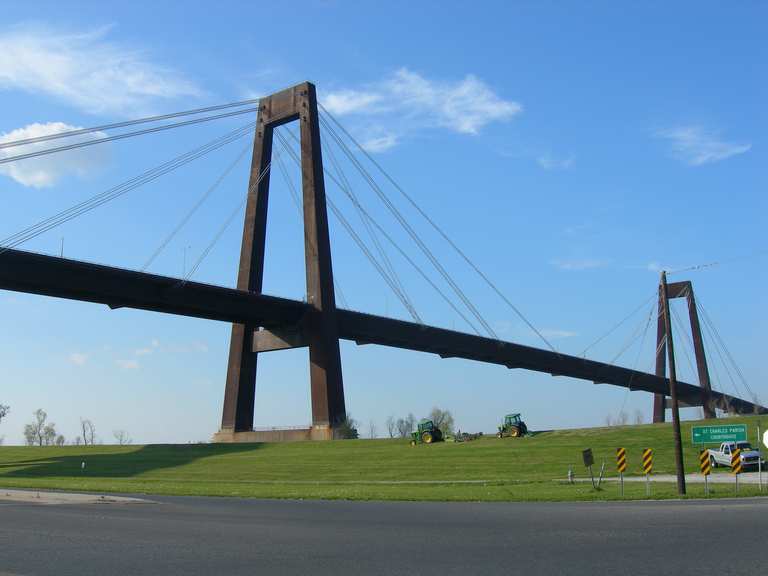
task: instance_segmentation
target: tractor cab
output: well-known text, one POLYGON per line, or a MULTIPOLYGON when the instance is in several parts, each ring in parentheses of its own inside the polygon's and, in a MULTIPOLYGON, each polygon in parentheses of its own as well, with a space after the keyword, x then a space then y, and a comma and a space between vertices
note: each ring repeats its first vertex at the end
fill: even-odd
POLYGON ((414 445, 418 443, 422 443, 429 444, 443 440, 443 436, 441 430, 435 426, 431 419, 421 419, 417 425, 417 431, 412 432, 412 437, 411 444, 414 445))
POLYGON ((519 425, 522 421, 521 416, 518 412, 514 414, 509 414, 505 416, 504 421, 504 426, 508 427, 514 425, 519 425))
POLYGON ((528 433, 527 426, 519 413, 513 413, 505 415, 503 423, 498 429, 497 436, 498 438, 509 437, 518 437, 523 436, 528 433))

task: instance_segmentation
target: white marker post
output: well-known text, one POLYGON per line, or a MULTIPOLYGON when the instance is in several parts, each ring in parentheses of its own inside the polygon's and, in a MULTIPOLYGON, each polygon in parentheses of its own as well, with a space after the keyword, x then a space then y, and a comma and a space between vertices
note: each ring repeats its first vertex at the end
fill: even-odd
MULTIPOLYGON (((762 492, 762 451, 759 451, 758 462, 758 478, 759 492, 762 492)), ((759 448, 760 438, 760 426, 758 422, 757 427, 757 442, 759 448)))

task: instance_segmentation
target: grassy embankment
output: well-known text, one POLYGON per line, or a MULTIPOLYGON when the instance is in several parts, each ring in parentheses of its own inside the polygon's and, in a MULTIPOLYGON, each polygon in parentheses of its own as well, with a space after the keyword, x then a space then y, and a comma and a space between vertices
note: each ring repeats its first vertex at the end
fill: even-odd
MULTIPOLYGON (((665 424, 543 432, 524 439, 498 439, 491 437, 472 442, 411 446, 405 440, 366 440, 284 444, 101 446, 48 448, 28 447, 0 447, 0 486, 10 488, 42 488, 89 491, 280 498, 501 501, 508 500, 606 500, 618 498, 616 483, 603 484, 602 491, 594 491, 588 483, 566 484, 564 480, 570 465, 580 479, 587 475, 581 463, 581 449, 593 448, 598 470, 601 461, 606 460, 607 477, 615 477, 615 447, 622 446, 628 450, 629 474, 638 475, 641 449, 651 446, 655 453, 654 473, 674 473, 671 426, 665 424)), ((683 423, 686 470, 697 471, 697 449, 691 445, 690 423, 683 423)), ((728 418, 727 423, 747 423, 753 443, 757 423, 768 427, 768 417, 728 418)), ((674 485, 654 482, 652 498, 677 498, 674 485)), ((626 499, 645 498, 644 484, 626 482, 626 499)), ((734 496, 733 485, 714 485, 712 497, 734 496)), ((689 496, 703 497, 703 485, 689 485, 689 496)), ((757 487, 742 485, 739 495, 757 495, 757 487)))

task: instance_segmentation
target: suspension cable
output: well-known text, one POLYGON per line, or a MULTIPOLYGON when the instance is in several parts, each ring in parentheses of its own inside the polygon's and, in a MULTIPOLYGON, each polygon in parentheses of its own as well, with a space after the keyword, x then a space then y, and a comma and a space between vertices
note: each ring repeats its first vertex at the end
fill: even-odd
POLYGON ((255 125, 254 121, 213 140, 198 148, 191 150, 126 181, 24 229, 0 241, 0 254, 21 244, 39 235, 117 198, 182 166, 228 144, 249 133, 255 125))
POLYGON ((219 176, 208 188, 184 216, 177 225, 171 232, 161 243, 148 259, 142 267, 140 271, 146 271, 189 221, 197 211, 220 185, 225 178, 230 174, 243 158, 251 146, 249 142, 241 151, 236 158, 219 176))
MULTIPOLYGON (((293 202, 298 212, 300 221, 304 218, 303 212, 302 202, 295 186, 289 175, 287 168, 283 160, 279 149, 275 149, 273 153, 285 181, 288 185, 293 202)), ((342 305, 349 310, 349 305, 347 299, 335 274, 333 278, 334 286, 334 293, 337 294, 342 305)), ((309 249, 312 245, 305 242, 305 249, 309 249)))
POLYGON ((747 380, 739 366, 736 362, 717 328, 698 297, 697 298, 697 304, 702 313, 705 320, 709 324, 717 339, 725 352, 727 357, 730 361, 735 371, 748 393, 754 400, 757 396, 749 385, 747 380))
POLYGON ((486 331, 493 338, 499 340, 498 336, 479 311, 453 279, 397 208, 378 185, 371 175, 362 165, 332 127, 321 115, 320 120, 343 151, 398 222, 428 259, 486 331))
POLYGON ((601 342, 619 328, 639 311, 645 308, 648 302, 656 296, 655 292, 650 297, 645 299, 641 304, 632 310, 629 314, 584 349, 580 354, 582 357, 586 357, 586 352, 601 342))
POLYGON ((321 109, 357 147, 365 156, 440 235, 481 278, 514 312, 552 351, 557 352, 554 346, 544 336, 501 291, 490 279, 467 255, 450 237, 416 202, 389 174, 345 128, 323 105, 319 103, 321 109))
MULTIPOLYGON (((429 277, 422 269, 399 245, 373 217, 365 210, 363 206, 358 204, 358 208, 377 230, 441 297, 471 328, 478 335, 480 335, 480 331, 440 288, 429 277)), ((324 168, 325 173, 342 191, 346 191, 344 187, 338 179, 330 172, 324 168)), ((295 162, 300 166, 300 161, 294 152, 292 156, 295 162)), ((349 198, 354 204, 357 199, 349 198)))
POLYGON ((0 142, 0 149, 32 144, 63 138, 71 137, 90 133, 103 131, 145 123, 149 123, 179 117, 204 113, 230 108, 254 104, 258 104, 259 99, 250 99, 246 100, 201 108, 148 117, 91 127, 78 129, 35 137, 6 142, 0 142))
POLYGON ((0 164, 4 164, 12 162, 90 146, 94 145, 167 130, 180 127, 198 124, 210 121, 234 116, 256 111, 259 108, 248 108, 244 109, 178 122, 110 136, 45 149, 16 155, 3 158, 0 158, 0 164))
MULTIPOLYGON (((413 302, 400 279, 380 241, 371 224, 363 215, 359 207, 359 200, 352 203, 354 208, 373 243, 374 247, 378 253, 385 268, 403 295, 409 302, 411 306, 414 306, 413 302)), ((344 191, 348 197, 353 197, 357 198, 345 174, 337 160, 333 151, 333 147, 329 145, 325 149, 340 180, 345 186, 344 191)))
POLYGON ((225 220, 211 241, 198 258, 183 279, 182 286, 190 280, 204 260, 211 252, 220 239, 247 202, 248 198, 253 190, 260 184, 262 180, 269 171, 271 166, 271 161, 264 168, 259 175, 256 181, 249 187, 247 192, 236 208, 225 220))
MULTIPOLYGON (((423 324, 422 320, 418 313, 400 291, 394 282, 388 275, 367 246, 332 200, 326 196, 327 202, 333 213, 353 239, 366 257, 371 263, 382 277, 390 288, 416 322, 423 324)), ((294 151, 290 147, 282 134, 276 131, 275 133, 284 149, 296 160, 298 160, 294 151)))

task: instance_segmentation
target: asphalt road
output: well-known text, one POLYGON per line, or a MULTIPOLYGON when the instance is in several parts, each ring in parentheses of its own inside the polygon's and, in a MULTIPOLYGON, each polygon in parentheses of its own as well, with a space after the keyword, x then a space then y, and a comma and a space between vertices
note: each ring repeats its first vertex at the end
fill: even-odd
POLYGON ((319 501, 277 501, 168 497, 149 497, 157 503, 49 505, 0 501, 0 575, 111 575, 178 574, 182 575, 299 574, 409 575, 500 574, 595 576, 607 574, 646 575, 740 575, 765 573, 768 529, 768 499, 673 502, 597 503, 418 503, 319 501))

